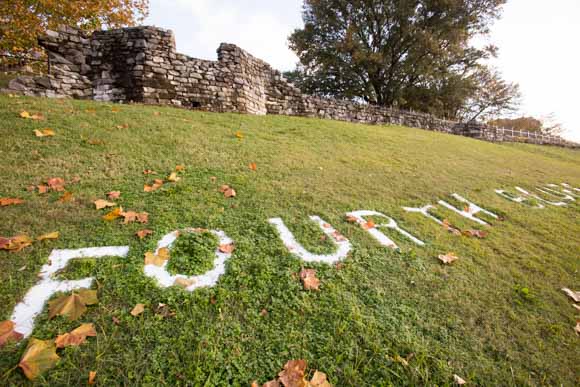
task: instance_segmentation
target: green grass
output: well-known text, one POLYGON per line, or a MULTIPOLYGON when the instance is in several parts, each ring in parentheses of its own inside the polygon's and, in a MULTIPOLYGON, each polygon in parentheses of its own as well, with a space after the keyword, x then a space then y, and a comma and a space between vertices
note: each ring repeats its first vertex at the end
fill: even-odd
MULTIPOLYGON (((64 349, 59 365, 34 381, 40 385, 85 385, 90 371, 95 369, 99 385, 248 385, 253 379, 263 382, 274 378, 288 359, 305 358, 312 370, 325 371, 334 385, 450 385, 456 373, 474 385, 575 385, 579 374, 580 339, 573 330, 578 314, 560 288, 579 289, 580 205, 538 210, 500 198, 492 189, 520 186, 531 190, 540 183, 567 182, 580 187, 580 151, 522 144, 494 144, 456 136, 394 126, 371 126, 301 118, 202 113, 163 107, 119 106, 120 112, 112 112, 110 104, 0 96, 0 197, 21 197, 25 204, 0 208, 0 236, 61 231, 60 239, 38 243, 18 253, 0 252, 0 321, 9 318, 16 303, 37 280, 37 274, 52 249, 116 245, 130 245, 129 257, 79 261, 59 274, 62 279, 94 276, 100 302, 74 323, 60 317, 49 320, 47 307, 37 319, 33 337, 47 340, 77 327, 81 322, 93 322, 99 335, 83 345, 64 349), (235 250, 217 286, 188 293, 179 287, 161 288, 143 274, 143 257, 165 233, 187 227, 222 229, 235 241, 235 250), (506 218, 489 229, 489 236, 482 240, 455 236, 418 214, 406 214, 401 207, 433 204, 455 192, 506 218), (305 263, 288 252, 267 219, 280 216, 304 246, 319 254, 333 250, 323 233, 307 220, 308 215, 320 215, 350 240, 354 248, 342 267, 305 263), (399 253, 379 246, 365 230, 345 221, 345 212, 362 209, 376 210, 396 218, 401 226, 428 243, 420 248, 390 233, 402 249, 399 253), (113 189, 123 192, 117 203, 127 210, 147 211, 153 236, 141 241, 133 234, 144 225, 104 221, 91 203, 113 189), (80 178, 80 182, 67 187, 74 195, 74 202, 60 203, 56 192, 43 195, 25 190, 51 177, 80 178), (187 166, 181 180, 151 193, 143 193, 143 185, 168 175, 179 163, 187 166), (319 292, 304 291, 296 275, 302 267, 316 268, 322 284, 319 292), (451 266, 441 266, 436 256, 451 251, 462 257, 451 266), (18 118, 21 110, 44 113, 45 122, 18 118), (217 189, 227 183, 237 191, 237 197, 227 200, 217 189), (36 138, 33 129, 53 127, 56 137, 36 138), (138 318, 128 314, 136 303, 145 303, 146 311, 138 318), (175 316, 156 314, 158 303, 165 303, 175 316), (144 168, 158 171, 158 175, 143 175, 144 168), (250 162, 257 163, 257 172, 247 167, 250 162), (409 358, 408 366, 394 359, 409 358)), ((0 350, 0 385, 29 384, 16 366, 26 346, 11 344, 0 350)), ((437 215, 464 229, 475 225, 439 207, 437 215)))

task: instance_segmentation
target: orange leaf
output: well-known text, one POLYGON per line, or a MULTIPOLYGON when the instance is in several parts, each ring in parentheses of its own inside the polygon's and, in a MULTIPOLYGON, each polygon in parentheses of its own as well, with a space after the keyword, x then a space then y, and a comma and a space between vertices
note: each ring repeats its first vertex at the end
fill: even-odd
POLYGON ((92 323, 83 324, 69 333, 66 333, 62 335, 58 335, 55 341, 57 348, 62 348, 70 346, 78 346, 85 342, 88 336, 95 337, 97 334, 92 323))
POLYGON ((368 221, 361 225, 362 228, 366 230, 373 228, 376 226, 374 222, 371 220, 368 221))
POLYGON ((137 221, 141 223, 148 223, 148 214, 147 212, 143 212, 139 213, 133 211, 129 211, 127 212, 122 212, 121 214, 124 218, 124 222, 122 223, 126 224, 137 221))
POLYGON ((64 192, 64 194, 57 200, 60 202, 69 202, 73 200, 73 195, 72 193, 67 191, 68 192, 64 192))
POLYGON ((306 370, 307 364, 306 360, 300 359, 298 360, 291 360, 286 363, 283 370, 278 375, 280 381, 287 387, 302 386, 306 386, 306 383, 304 379, 304 375, 306 370))
POLYGON ((170 256, 169 250, 166 248, 160 248, 157 253, 158 254, 155 254, 151 252, 146 252, 145 255, 145 259, 144 264, 146 265, 150 265, 150 264, 161 267, 165 262, 165 261, 169 260, 170 256))
POLYGON ((51 319, 58 315, 67 316, 71 322, 72 321, 77 319, 87 310, 86 305, 92 305, 98 303, 97 294, 95 290, 88 290, 81 290, 77 293, 73 293, 69 295, 64 295, 56 299, 49 302, 49 318, 51 319))
POLYGON ((46 185, 41 185, 37 186, 39 194, 43 194, 48 192, 49 191, 49 187, 46 185))
POLYGON ((95 380, 97 373, 96 371, 91 371, 89 372, 88 385, 93 385, 95 384, 95 380))
POLYGON ((63 178, 51 178, 47 180, 47 184, 50 189, 54 191, 64 191, 64 188, 65 182, 63 178))
POLYGON ((183 171, 185 170, 185 166, 183 165, 178 165, 175 167, 175 171, 183 171))
POLYGON ((257 167, 256 163, 253 162, 249 164, 249 168, 254 171, 258 170, 257 169, 257 167))
POLYGON ((4 206, 21 204, 25 202, 24 200, 16 198, 0 198, 0 206, 4 206))
POLYGON ((50 137, 55 135, 55 133, 52 129, 48 128, 46 128, 41 130, 35 129, 34 132, 35 136, 38 137, 50 137))
POLYGON ((302 269, 299 274, 305 290, 319 290, 320 281, 316 276, 316 270, 314 269, 302 269))
POLYGON ((30 380, 34 379, 46 371, 54 367, 60 358, 56 353, 56 347, 53 341, 49 340, 45 340, 45 341, 32 338, 29 342, 25 352, 20 361, 18 366, 22 369, 26 377, 30 380))
POLYGON ((480 239, 482 239, 486 237, 488 233, 486 231, 478 230, 465 230, 464 232, 463 230, 463 235, 470 237, 476 237, 480 239))
POLYGON ((156 174, 156 172, 152 170, 147 169, 143 171, 143 174, 147 175, 150 174, 156 174))
POLYGON ((235 247, 233 243, 229 243, 231 244, 223 244, 219 246, 219 251, 223 253, 230 254, 232 253, 235 247))
POLYGON ((172 172, 167 178, 167 181, 172 182, 176 182, 180 180, 181 178, 177 176, 176 172, 172 172))
POLYGON ((135 317, 143 313, 145 309, 145 305, 140 303, 139 303, 134 306, 135 307, 131 310, 130 314, 135 317))
POLYGON ((105 215, 103 217, 104 220, 111 221, 116 219, 120 217, 123 211, 121 206, 113 210, 105 215))
POLYGON ((0 322, 0 348, 2 348, 7 342, 12 341, 18 341, 22 339, 23 335, 13 330, 15 325, 13 321, 7 320, 0 322))
POLYGON ((7 250, 11 252, 18 252, 27 247, 32 245, 32 239, 25 235, 19 235, 9 238, 0 238, 0 250, 7 250))
POLYGON ((235 133, 235 137, 239 138, 237 139, 242 139, 244 137, 242 132, 240 131, 236 131, 235 133))
POLYGON ((153 234, 153 231, 148 229, 142 229, 144 230, 137 231, 136 234, 140 239, 143 239, 147 236, 153 234))
POLYGON ((163 184, 164 183, 163 180, 159 179, 155 179, 154 182, 154 184, 150 186, 149 185, 145 185, 144 188, 144 192, 151 192, 155 191, 160 188, 163 184))

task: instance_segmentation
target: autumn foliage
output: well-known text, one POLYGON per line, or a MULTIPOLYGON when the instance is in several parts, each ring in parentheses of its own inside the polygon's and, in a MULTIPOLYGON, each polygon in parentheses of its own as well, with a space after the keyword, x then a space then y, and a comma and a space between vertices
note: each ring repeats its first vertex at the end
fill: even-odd
POLYGON ((104 28, 115 28, 134 25, 142 21, 148 14, 149 0, 77 0, 73 1, 51 0, 1 0, 0 6, 0 53, 18 57, 27 55, 37 50, 37 37, 44 34, 46 30, 55 29, 60 25, 73 26, 85 31, 92 31, 104 28))

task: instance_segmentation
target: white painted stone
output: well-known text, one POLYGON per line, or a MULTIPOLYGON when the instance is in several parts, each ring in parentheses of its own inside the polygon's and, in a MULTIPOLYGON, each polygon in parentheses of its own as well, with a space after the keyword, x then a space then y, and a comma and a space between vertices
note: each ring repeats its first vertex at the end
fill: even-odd
POLYGON ((326 255, 310 253, 297 241, 291 231, 287 228, 282 219, 278 218, 272 218, 267 221, 274 226, 278 232, 283 242, 290 252, 298 256, 303 260, 307 262, 320 262, 330 264, 337 262, 345 258, 351 249, 352 247, 349 241, 343 237, 329 224, 317 216, 310 216, 309 218, 316 223, 321 229, 338 247, 335 253, 326 255))
POLYGON ((363 225, 368 222, 363 218, 369 216, 381 217, 386 219, 388 223, 377 224, 373 227, 366 230, 382 245, 394 249, 399 249, 396 243, 379 230, 379 228, 387 228, 395 230, 418 245, 423 246, 425 242, 423 242, 398 226, 397 222, 393 219, 379 212, 368 210, 361 210, 357 211, 349 212, 345 215, 355 218, 358 224, 363 225))
POLYGON ((548 187, 537 187, 536 189, 544 194, 551 196, 556 197, 564 201, 573 202, 575 201, 575 198, 571 195, 565 192, 561 191, 557 191, 548 187))
MULTIPOLYGON (((175 285, 176 279, 184 279, 193 283, 184 290, 191 291, 201 287, 210 287, 215 286, 220 276, 225 273, 225 262, 231 257, 231 253, 221 253, 217 246, 215 253, 214 265, 212 269, 200 275, 194 276, 188 276, 180 274, 172 275, 167 271, 167 266, 169 261, 165 261, 162 266, 157 266, 152 264, 144 266, 144 271, 146 276, 157 279, 158 284, 162 287, 169 287, 175 285)), ((155 254, 157 254, 160 248, 166 248, 171 249, 180 232, 177 230, 167 234, 158 242, 155 254)), ((219 240, 219 245, 230 244, 234 242, 222 231, 218 230, 210 230, 210 232, 217 236, 219 240)), ((198 232, 193 229, 185 229, 184 232, 198 232)))
MULTIPOLYGON (((529 195, 525 195, 526 191, 524 189, 524 196, 514 195, 504 190, 500 189, 495 189, 495 192, 499 195, 507 199, 508 200, 518 203, 525 204, 526 201, 529 201, 529 195)), ((542 209, 546 207, 540 203, 536 203, 538 204, 532 207, 540 209, 542 209)), ((518 187, 515 188, 519 191, 518 187)))
POLYGON ((538 196, 539 195, 532 194, 524 189, 520 187, 516 186, 516 190, 527 196, 529 196, 539 201, 550 205, 557 206, 565 206, 568 204, 564 202, 552 202, 544 199, 538 196))
POLYGON ((474 204, 458 194, 454 193, 451 196, 460 202, 467 204, 467 211, 464 209, 458 209, 450 204, 442 200, 437 201, 439 204, 453 211, 462 216, 482 225, 487 225, 488 223, 474 216, 480 212, 484 213, 496 219, 498 219, 497 215, 474 204))
POLYGON ((573 187, 571 187, 565 183, 560 184, 562 185, 551 184, 547 184, 544 188, 550 191, 552 191, 556 192, 570 196, 574 198, 580 198, 580 190, 576 189, 570 189, 573 187), (577 192, 573 191, 577 190, 577 192))
POLYGON ((124 257, 126 257, 129 251, 129 246, 109 246, 107 247, 100 247, 84 248, 72 250, 53 250, 50 254, 48 263, 43 266, 38 276, 41 280, 28 291, 21 302, 17 304, 13 312, 11 319, 15 324, 15 331, 19 332, 25 337, 29 336, 33 331, 35 317, 41 313, 46 302, 57 292, 67 292, 82 288, 90 288, 94 279, 90 277, 79 280, 56 280, 51 277, 60 270, 64 269, 70 260, 80 258, 124 257))
POLYGON ((415 207, 403 207, 404 211, 410 212, 419 213, 430 219, 434 221, 438 224, 443 226, 444 223, 439 219, 431 214, 429 212, 430 209, 434 209, 437 208, 433 205, 426 205, 426 206, 414 208, 415 207))

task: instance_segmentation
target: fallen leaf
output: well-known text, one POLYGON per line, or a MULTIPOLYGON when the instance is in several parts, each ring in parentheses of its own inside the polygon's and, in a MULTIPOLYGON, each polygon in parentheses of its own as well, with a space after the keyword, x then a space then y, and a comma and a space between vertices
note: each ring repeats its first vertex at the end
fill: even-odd
POLYGON ((260 316, 264 317, 268 315, 268 310, 264 308, 264 310, 263 308, 260 312, 260 316))
POLYGON ((68 191, 67 191, 57 200, 62 203, 67 202, 69 202, 73 200, 73 193, 68 191))
POLYGON ((104 145, 105 143, 105 141, 101 139, 91 138, 87 140, 87 143, 91 145, 104 145))
POLYGON ((92 323, 83 324, 69 333, 66 333, 62 335, 58 335, 55 341, 57 348, 62 348, 70 346, 78 346, 85 342, 87 337, 95 337, 97 334, 94 327, 92 323))
POLYGON ((409 364, 407 360, 399 355, 395 355, 393 358, 393 361, 401 364, 405 366, 408 366, 409 364))
POLYGON ((561 290, 573 300, 575 301, 573 302, 580 302, 580 291, 573 291, 567 288, 562 288, 561 290))
POLYGON ((470 237, 476 237, 480 239, 484 239, 489 234, 485 231, 479 230, 464 230, 463 233, 463 235, 470 237))
POLYGON ((50 190, 57 191, 64 191, 65 181, 63 178, 57 178, 51 178, 47 180, 47 184, 50 190))
POLYGON ((155 179, 153 185, 149 186, 150 185, 145 185, 144 188, 144 192, 151 192, 155 191, 160 188, 163 184, 164 183, 163 180, 159 179, 155 179))
POLYGON ((212 176, 210 178, 211 183, 212 182, 216 182, 217 178, 218 177, 212 176))
POLYGON ((120 217, 122 213, 123 212, 122 207, 117 207, 119 208, 116 208, 105 215, 103 217, 104 220, 111 221, 116 219, 120 217))
POLYGON ((235 137, 239 138, 237 139, 242 139, 244 136, 242 132, 240 131, 236 131, 235 133, 235 137))
POLYGON ((227 185, 223 185, 219 188, 219 192, 224 193, 229 189, 231 188, 227 185))
POLYGON ((346 238, 341 234, 337 231, 335 230, 332 234, 333 238, 338 242, 346 241, 346 238))
POLYGON ((144 176, 145 175, 152 174, 156 174, 156 172, 152 170, 147 169, 143 171, 144 176))
POLYGON ((31 117, 30 113, 26 111, 21 111, 19 115, 21 118, 25 118, 26 119, 31 117))
POLYGON ((254 171, 258 170, 257 169, 257 167, 256 163, 253 162, 249 164, 249 168, 254 171))
POLYGON ((126 129, 130 126, 126 123, 125 124, 119 125, 116 126, 117 129, 126 129))
POLYGON ((185 288, 187 288, 192 285, 196 282, 196 280, 192 278, 187 278, 179 277, 175 279, 174 284, 174 285, 179 286, 185 288))
POLYGON ((134 306, 135 307, 131 310, 130 314, 135 317, 143 313, 145 309, 145 305, 140 303, 139 303, 134 306))
POLYGON ((224 197, 228 198, 235 197, 236 195, 236 191, 232 188, 228 188, 224 193, 224 197))
POLYGON ((155 309, 155 314, 158 315, 162 316, 164 318, 175 317, 176 313, 170 310, 169 306, 163 303, 159 303, 157 307, 155 309))
POLYGON ((38 137, 50 137, 55 135, 55 133, 52 129, 48 128, 46 128, 41 130, 35 129, 34 132, 35 136, 38 137))
POLYGON ((23 335, 15 331, 14 330, 15 325, 13 321, 8 320, 0 322, 0 348, 2 348, 7 342, 12 341, 18 341, 22 339, 23 335))
POLYGON ((116 206, 116 203, 110 202, 103 199, 99 199, 93 202, 95 205, 97 210, 103 209, 103 208, 116 206))
POLYGON ((24 203, 25 201, 21 199, 15 198, 0 198, 0 206, 16 205, 24 203))
POLYGON ((58 315, 67 316, 71 322, 77 319, 87 310, 86 305, 92 305, 98 303, 97 294, 96 290, 88 290, 84 289, 69 295, 64 295, 56 299, 49 302, 49 318, 51 319, 58 315))
POLYGON ((306 290, 319 290, 320 281, 316 276, 316 270, 314 269, 302 269, 299 274, 301 280, 303 284, 303 288, 306 290))
POLYGON ((308 383, 307 386, 310 387, 332 387, 330 383, 327 380, 327 375, 324 373, 316 370, 312 378, 308 383))
POLYGON ((453 376, 454 382, 458 385, 462 385, 466 384, 466 381, 458 375, 454 374, 453 376))
POLYGON ((50 239, 58 239, 59 237, 59 233, 60 232, 57 231, 53 232, 41 235, 42 236, 37 237, 37 240, 40 241, 50 239))
POLYGON ((96 110, 94 109, 87 109, 84 111, 90 114, 95 114, 96 112, 96 110))
POLYGON ((27 247, 32 245, 33 240, 26 235, 19 235, 9 238, 0 238, 0 250, 7 250, 11 252, 18 252, 27 247))
POLYGON ((147 236, 153 234, 153 231, 148 229, 144 229, 136 232, 136 237, 137 235, 140 239, 144 239, 147 236))
POLYGON ((280 387, 280 383, 276 380, 272 380, 263 384, 262 387, 280 387))
POLYGON ((458 259, 458 257, 453 253, 449 253, 444 255, 439 255, 438 258, 440 260, 445 264, 449 264, 458 259))
POLYGON ((91 371, 89 372, 88 385, 94 385, 97 373, 96 371, 91 371))
POLYGON ((452 225, 450 223, 447 219, 444 219, 442 223, 443 228, 448 231, 455 235, 462 235, 461 231, 452 225))
POLYGON ((169 250, 166 248, 161 248, 157 251, 157 255, 151 252, 146 252, 145 255, 145 262, 144 260, 145 265, 149 265, 150 264, 161 267, 165 262, 165 261, 169 260, 170 256, 169 250))
POLYGON ((180 180, 181 178, 177 176, 176 172, 172 172, 167 178, 167 181, 172 182, 176 182, 180 180))
POLYGON ((350 223, 358 223, 358 218, 357 218, 353 216, 349 215, 350 216, 346 216, 346 220, 350 223))
POLYGON ((159 111, 155 111, 153 114, 156 116, 160 116, 161 113, 159 111))
POLYGON ((37 186, 37 187, 39 194, 43 194, 48 192, 49 191, 49 187, 46 185, 41 185, 37 186))
POLYGON ((139 213, 134 211, 128 211, 126 212, 122 212, 120 216, 124 217, 124 222, 122 223, 126 224, 137 221, 141 223, 148 223, 148 214, 147 212, 143 212, 139 213))
POLYGON ((120 108, 116 107, 112 107, 111 110, 111 112, 115 113, 120 112, 120 108))
POLYGON ((292 387, 305 386, 306 384, 304 378, 305 371, 307 366, 306 360, 300 359, 298 360, 291 360, 286 363, 283 370, 278 375, 279 379, 285 387, 292 387))
POLYGON ((109 200, 114 200, 120 198, 121 192, 119 191, 111 191, 106 194, 109 200))
POLYGON ((25 375, 29 380, 33 380, 44 372, 54 367, 60 358, 56 353, 56 347, 53 341, 49 340, 39 340, 31 337, 25 352, 18 365, 23 371, 25 375))
POLYGON ((373 228, 376 226, 374 222, 371 220, 370 220, 366 222, 362 224, 361 223, 361 227, 366 230, 373 228))
POLYGON ((175 167, 175 171, 183 171, 185 170, 185 166, 183 165, 178 165, 175 167))
POLYGON ((229 243, 231 244, 221 244, 219 247, 219 251, 223 253, 230 254, 232 253, 235 247, 233 243, 229 243))

